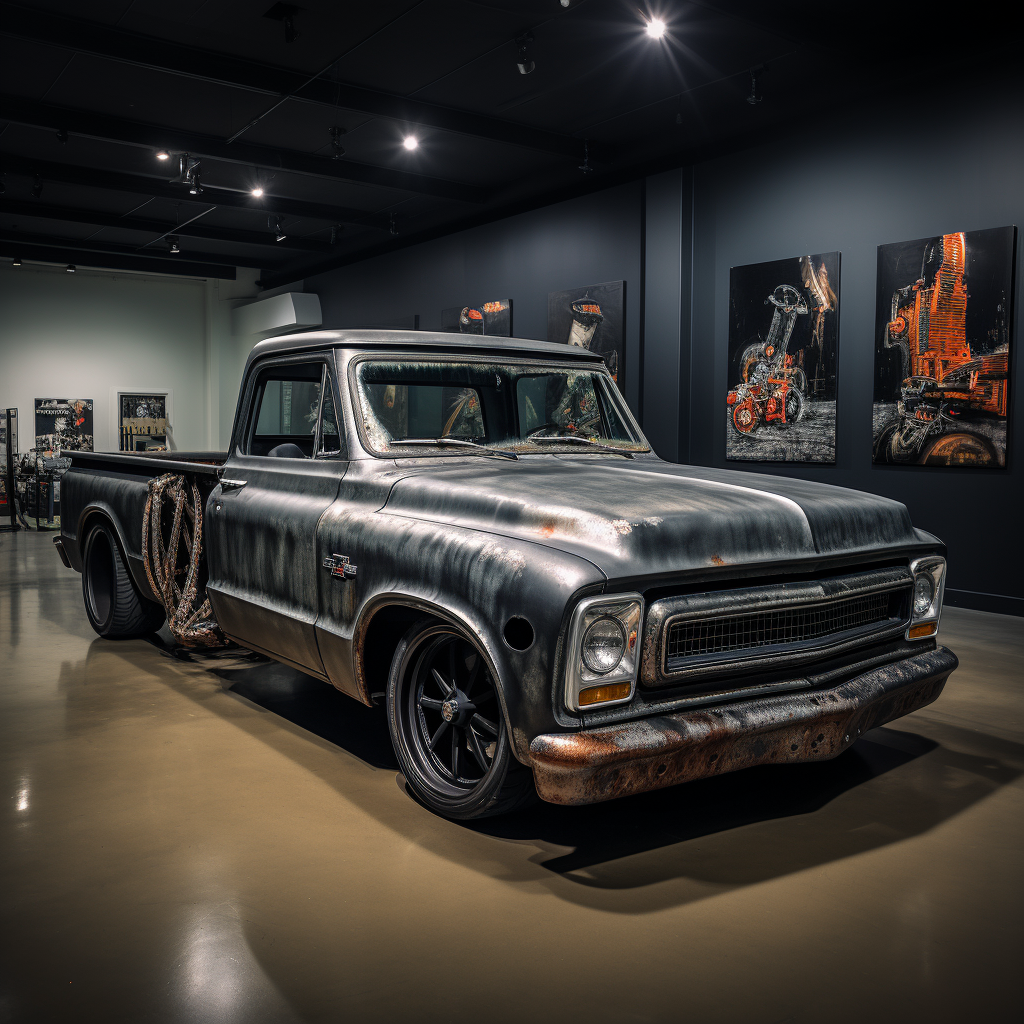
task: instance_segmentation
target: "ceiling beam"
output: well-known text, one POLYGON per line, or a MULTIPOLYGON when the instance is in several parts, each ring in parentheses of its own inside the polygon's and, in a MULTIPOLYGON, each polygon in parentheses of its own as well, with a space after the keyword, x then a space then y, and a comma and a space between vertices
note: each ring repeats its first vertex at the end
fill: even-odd
POLYGON ((181 262, 171 257, 161 258, 148 258, 92 252, 82 254, 82 258, 74 257, 74 251, 46 245, 11 242, 0 239, 0 256, 58 265, 72 263, 76 266, 115 270, 137 271, 167 275, 232 280, 236 278, 235 268, 203 262, 187 261, 181 262))
MULTIPOLYGON (((94 252, 130 256, 147 259, 152 258, 190 259, 218 265, 247 267, 261 269, 268 266, 267 260, 204 252, 188 254, 184 253, 172 255, 164 248, 135 246, 80 239, 54 237, 0 229, 0 238, 6 243, 15 244, 41 245, 70 252, 94 252)), ((273 265, 276 270, 281 264, 276 261, 273 265)))
POLYGON ((290 235, 279 243, 271 233, 207 226, 198 220, 179 227, 171 222, 70 207, 43 204, 37 201, 23 201, 0 198, 0 215, 6 214, 104 227, 150 232, 158 236, 168 233, 240 244, 265 246, 279 249, 327 253, 333 251, 329 243, 290 235))
POLYGON ((0 33, 177 75, 195 78, 280 98, 288 96, 295 100, 321 104, 467 136, 573 157, 581 156, 582 140, 469 111, 433 104, 347 83, 318 78, 309 81, 309 74, 119 29, 111 25, 61 16, 49 11, 36 10, 0 2, 0 33))
POLYGON ((331 222, 355 224, 388 230, 390 223, 389 217, 372 212, 279 197, 265 194, 258 200, 247 193, 218 188, 204 183, 202 195, 192 196, 185 185, 162 178, 82 167, 76 165, 36 160, 0 153, 0 167, 4 172, 31 176, 40 175, 42 179, 109 190, 134 193, 165 199, 241 209, 257 213, 299 216, 331 222))
POLYGON ((482 203, 491 196, 489 190, 475 185, 442 179, 396 169, 377 167, 356 162, 240 142, 228 144, 221 138, 74 109, 61 107, 0 93, 0 119, 26 126, 55 130, 65 130, 74 135, 153 150, 162 149, 188 152, 192 156, 322 178, 410 192, 471 203, 482 203))

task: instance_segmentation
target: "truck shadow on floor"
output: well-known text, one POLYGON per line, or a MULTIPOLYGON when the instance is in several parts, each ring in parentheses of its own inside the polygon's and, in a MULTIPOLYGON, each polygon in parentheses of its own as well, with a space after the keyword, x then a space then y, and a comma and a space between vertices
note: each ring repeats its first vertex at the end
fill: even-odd
MULTIPOLYGON (((873 729, 838 759, 818 763, 757 767, 625 799, 582 807, 563 807, 540 803, 511 816, 472 822, 436 821, 437 829, 415 828, 417 841, 443 857, 467 863, 476 862, 466 849, 468 832, 513 846, 520 869, 510 865, 512 876, 522 878, 523 846, 534 851, 525 860, 579 886, 609 890, 635 889, 684 876, 712 891, 759 882, 884 846, 927 832, 1017 778, 1024 769, 1024 748, 954 726, 927 724, 937 739, 914 731, 903 726, 873 729)), ((366 708, 312 677, 244 651, 190 653, 164 649, 164 653, 198 665, 219 678, 226 690, 331 743, 377 769, 398 771, 383 708, 366 708)), ((415 818, 399 820, 382 807, 367 808, 404 833, 415 818)))

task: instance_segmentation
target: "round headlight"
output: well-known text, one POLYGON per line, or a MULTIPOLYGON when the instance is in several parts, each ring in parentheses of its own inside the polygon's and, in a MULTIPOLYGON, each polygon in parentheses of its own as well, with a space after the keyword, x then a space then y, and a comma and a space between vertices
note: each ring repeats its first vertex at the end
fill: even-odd
POLYGON ((927 612, 931 606, 934 595, 934 587, 931 577, 925 573, 917 576, 915 580, 913 605, 915 614, 921 615, 927 612))
POLYGON ((605 674, 616 668, 625 653, 626 641, 624 629, 617 619, 609 617, 602 617, 589 626, 584 635, 582 646, 582 658, 586 667, 595 674, 605 674))

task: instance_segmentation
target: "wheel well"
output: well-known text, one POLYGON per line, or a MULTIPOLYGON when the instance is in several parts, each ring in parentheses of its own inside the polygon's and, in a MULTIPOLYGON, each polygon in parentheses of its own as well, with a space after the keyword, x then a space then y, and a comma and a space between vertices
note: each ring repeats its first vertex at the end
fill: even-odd
POLYGON ((428 616, 420 609, 399 605, 389 605, 375 612, 367 628, 358 652, 360 688, 367 702, 372 703, 374 694, 380 694, 386 690, 392 659, 401 638, 413 622, 428 616))

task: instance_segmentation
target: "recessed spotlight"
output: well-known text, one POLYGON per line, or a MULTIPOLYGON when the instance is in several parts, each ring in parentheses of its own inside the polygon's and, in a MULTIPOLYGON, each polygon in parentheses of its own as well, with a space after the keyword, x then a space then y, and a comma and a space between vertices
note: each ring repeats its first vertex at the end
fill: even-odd
POLYGON ((67 273, 72 274, 76 272, 76 266, 72 264, 68 264, 65 269, 67 273))
POLYGON ((251 190, 251 195, 256 198, 262 197, 264 193, 262 187, 257 186, 251 190))
POLYGON ((416 150, 419 144, 416 136, 410 135, 405 137, 402 144, 406 150, 411 151, 416 150))
POLYGON ((651 18, 647 23, 645 29, 647 35, 653 39, 660 39, 666 34, 666 24, 661 18, 651 18))
POLYGON ((165 150, 158 150, 155 155, 158 160, 165 161, 170 158, 170 153, 165 150))

